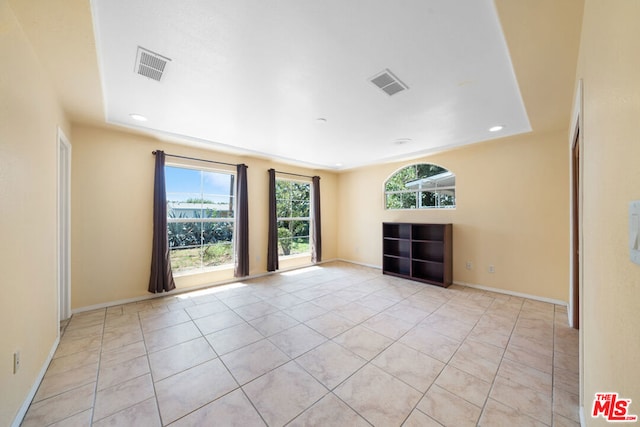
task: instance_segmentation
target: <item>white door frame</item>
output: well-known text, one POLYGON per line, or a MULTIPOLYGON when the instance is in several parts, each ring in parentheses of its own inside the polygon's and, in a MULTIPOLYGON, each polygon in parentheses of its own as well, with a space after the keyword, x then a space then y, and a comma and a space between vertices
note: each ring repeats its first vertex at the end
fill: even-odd
POLYGON ((58 289, 58 321, 68 319, 71 315, 71 202, 71 145, 61 129, 58 127, 57 140, 57 217, 58 221, 57 232, 57 271, 58 275, 57 279, 58 289))
POLYGON ((570 297, 568 311, 570 326, 575 327, 573 320, 574 316, 574 310, 578 307, 579 339, 579 393, 581 425, 584 425, 584 388, 584 313, 584 276, 583 271, 584 267, 583 220, 583 214, 582 210, 584 195, 583 191, 584 185, 584 158, 585 154, 584 145, 584 125, 583 82, 580 78, 577 85, 569 134, 570 180, 570 297), (578 145, 580 163, 578 167, 578 188, 575 192, 574 157, 573 147, 578 145), (578 286, 578 299, 575 298, 574 286, 578 286), (577 277, 575 277, 574 266, 578 262, 577 277), (574 237, 574 230, 578 230, 578 236, 574 237))
MULTIPOLYGON (((578 212, 574 212, 574 206, 582 206, 582 181, 583 167, 578 168, 580 188, 578 190, 578 201, 574 200, 575 195, 574 188, 574 178, 573 147, 578 144, 580 152, 580 156, 584 156, 584 152, 582 144, 583 133, 582 118, 582 80, 579 80, 577 85, 569 134, 570 172, 570 282, 570 290, 568 312, 569 322, 570 326, 575 327, 573 323, 573 313, 576 308, 581 308, 579 300, 574 300, 574 287, 577 283, 580 288, 582 284, 581 276, 583 263, 581 233, 579 236, 578 248, 575 248, 574 231, 576 228, 581 230, 582 226, 582 215, 581 208, 578 208, 578 212), (573 265, 577 262, 579 266, 578 277, 574 277, 574 272, 573 265), (578 220, 578 224, 574 224, 576 217, 578 220), (578 259, 574 259, 578 253, 578 259)), ((579 299, 582 299, 582 289, 578 289, 579 299)), ((582 317, 581 309, 578 316, 582 317)), ((580 327, 582 323, 580 320, 580 327)))

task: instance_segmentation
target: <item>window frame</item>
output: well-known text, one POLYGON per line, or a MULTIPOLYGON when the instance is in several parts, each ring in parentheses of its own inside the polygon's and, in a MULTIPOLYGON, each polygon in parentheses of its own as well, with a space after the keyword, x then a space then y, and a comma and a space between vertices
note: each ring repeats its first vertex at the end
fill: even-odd
MULTIPOLYGON (((231 216, 225 217, 211 217, 173 218, 169 217, 170 208, 169 207, 169 194, 177 192, 171 192, 166 191, 167 197, 167 236, 169 239, 169 228, 170 224, 191 223, 201 223, 200 240, 200 245, 195 245, 179 246, 179 248, 192 249, 201 248, 212 245, 203 242, 204 224, 221 223, 232 223, 232 235, 230 243, 231 251, 231 258, 229 262, 222 264, 210 266, 205 266, 203 260, 204 256, 202 251, 200 257, 200 267, 188 268, 180 270, 173 270, 174 276, 197 274, 218 270, 233 268, 235 264, 236 224, 237 198, 236 192, 237 174, 235 170, 220 168, 206 167, 184 163, 172 162, 165 163, 165 189, 167 185, 166 167, 184 169, 204 173, 213 173, 217 174, 230 175, 232 180, 231 191, 230 197, 233 199, 231 216)), ((204 200, 203 183, 204 175, 201 175, 200 192, 183 192, 177 194, 198 194, 201 199, 204 200)), ((169 246, 170 255, 174 247, 169 246)), ((201 215, 207 209, 201 208, 201 215)), ((174 268, 172 261, 172 269, 174 268)))
POLYGON ((457 202, 456 187, 455 183, 456 179, 456 174, 443 166, 433 163, 426 163, 415 163, 403 166, 397 169, 387 177, 383 184, 383 202, 384 210, 455 210, 457 206, 457 202), (442 172, 422 178, 416 178, 411 181, 405 182, 405 186, 411 182, 423 181, 428 178, 443 174, 450 174, 454 180, 454 185, 446 185, 442 187, 437 186, 430 188, 424 188, 421 182, 418 184, 418 188, 414 189, 400 190, 393 190, 387 191, 387 185, 391 179, 401 172, 411 167, 417 168, 421 166, 434 166, 444 170, 442 172), (415 207, 403 207, 397 208, 389 207, 388 196, 395 194, 415 194, 415 207), (453 205, 441 205, 442 199, 441 191, 453 190, 453 205), (425 205, 422 204, 422 196, 432 192, 437 201, 435 206, 425 205))
MULTIPOLYGON (((313 197, 312 193, 313 191, 313 186, 311 180, 279 177, 276 174, 276 190, 279 181, 284 181, 298 183, 306 185, 309 187, 308 212, 309 217, 284 217, 276 216, 276 222, 277 224, 283 221, 308 221, 308 234, 305 236, 307 240, 308 250, 306 251, 287 255, 280 253, 284 251, 279 243, 281 238, 278 232, 278 259, 286 259, 296 257, 302 257, 311 256, 311 247, 313 227, 312 229, 313 222, 311 213, 313 197)), ((277 190, 276 192, 276 207, 278 206, 277 190)), ((298 236, 290 236, 292 240, 298 236)))

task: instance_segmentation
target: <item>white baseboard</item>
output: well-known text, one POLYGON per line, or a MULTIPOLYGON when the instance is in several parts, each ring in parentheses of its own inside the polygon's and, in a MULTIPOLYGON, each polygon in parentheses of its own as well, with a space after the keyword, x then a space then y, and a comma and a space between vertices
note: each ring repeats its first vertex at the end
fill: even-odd
POLYGON ((379 265, 376 265, 364 263, 356 261, 338 258, 339 259, 335 259, 335 261, 343 262, 362 266, 376 269, 380 270, 383 268, 379 265))
MULTIPOLYGON (((267 272, 248 276, 241 278, 232 278, 227 280, 184 288, 164 293, 152 294, 109 302, 73 309, 71 314, 73 314, 125 304, 131 303, 185 293, 211 287, 234 283, 245 280, 250 280, 283 272, 310 267, 315 264, 309 264, 307 265, 297 266, 272 272, 267 272)), ((490 287, 482 285, 469 283, 458 281, 453 281, 454 284, 504 294, 545 302, 565 306, 569 304, 564 301, 497 288, 490 287)), ((319 262, 318 265, 333 262, 343 262, 381 270, 382 266, 364 263, 340 258, 336 258, 319 262)))
POLYGON ((475 284, 457 281, 453 281, 453 284, 479 289, 502 294, 530 299, 539 301, 563 306, 567 306, 569 304, 565 301, 544 297, 523 293, 507 290, 499 288, 495 288, 482 285, 475 284))
MULTIPOLYGON (((453 284, 489 291, 497 293, 520 297, 554 304, 564 306, 568 306, 568 303, 565 301, 544 297, 523 293, 497 288, 490 287, 482 285, 458 281, 453 281, 453 284)), ((336 259, 339 261, 363 266, 381 270, 381 265, 374 265, 350 260, 344 259, 336 259)))
POLYGON ((308 265, 287 269, 279 270, 276 272, 268 272, 247 276, 240 278, 232 278, 216 282, 199 285, 177 289, 167 292, 145 295, 124 299, 117 300, 78 308, 72 310, 72 314, 75 314, 115 306, 171 296, 175 296, 186 293, 202 289, 240 282, 270 275, 275 273, 292 270, 298 268, 304 268, 310 266, 308 265))
POLYGON ((49 354, 28 394, 18 412, 12 424, 12 427, 19 427, 23 421, 29 407, 42 381, 52 359, 58 347, 60 340, 60 334, 59 332, 49 353, 49 354))
POLYGON ((322 261, 316 264, 311 263, 303 265, 280 269, 273 272, 266 272, 247 276, 240 278, 232 278, 216 282, 199 285, 177 289, 169 292, 145 295, 102 303, 78 308, 72 310, 72 314, 76 314, 89 311, 120 305, 132 303, 159 298, 178 295, 202 289, 230 284, 258 278, 289 271, 311 267, 312 266, 342 260, 336 259, 322 261))

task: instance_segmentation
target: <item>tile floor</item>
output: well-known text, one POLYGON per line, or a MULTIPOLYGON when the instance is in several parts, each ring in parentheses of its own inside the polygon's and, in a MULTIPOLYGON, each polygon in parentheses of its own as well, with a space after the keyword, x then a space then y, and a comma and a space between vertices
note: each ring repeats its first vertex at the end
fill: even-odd
POLYGON ((73 315, 64 328, 60 344, 24 420, 23 426, 204 426, 368 426, 578 426, 578 332, 568 327, 565 307, 453 285, 446 289, 382 275, 379 270, 336 262, 180 295, 175 295, 73 315))

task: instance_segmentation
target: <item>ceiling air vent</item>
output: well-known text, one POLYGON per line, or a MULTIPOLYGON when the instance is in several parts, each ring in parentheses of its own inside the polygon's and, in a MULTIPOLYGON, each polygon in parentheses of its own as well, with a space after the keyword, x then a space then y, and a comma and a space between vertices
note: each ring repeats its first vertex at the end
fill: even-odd
POLYGON ((385 69, 370 79, 371 82, 383 91, 390 96, 402 91, 408 89, 408 86, 402 82, 389 70, 385 69))
POLYGON ((171 59, 163 56, 141 47, 138 47, 137 55, 136 59, 135 70, 138 74, 157 81, 161 80, 167 64, 171 59))

